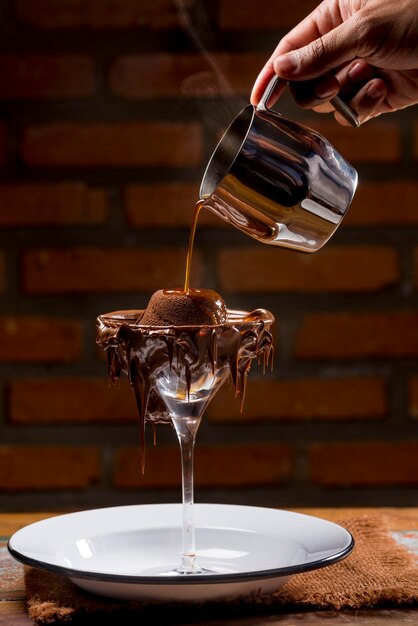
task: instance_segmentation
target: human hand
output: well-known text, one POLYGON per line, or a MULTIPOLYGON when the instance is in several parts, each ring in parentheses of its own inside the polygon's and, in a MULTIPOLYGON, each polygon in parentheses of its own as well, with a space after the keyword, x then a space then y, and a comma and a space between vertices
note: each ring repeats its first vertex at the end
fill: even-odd
MULTIPOLYGON (((302 107, 311 108, 319 112, 333 111, 330 101, 338 94, 356 114, 361 123, 386 112, 394 111, 418 103, 418 0, 346 0, 324 0, 317 8, 282 39, 257 78, 251 94, 251 102, 257 105, 270 79, 276 74, 288 82, 294 98, 302 107)), ((270 104, 274 103, 283 88, 283 81, 270 100, 270 104)), ((334 117, 343 125, 349 124, 338 112, 334 117)))

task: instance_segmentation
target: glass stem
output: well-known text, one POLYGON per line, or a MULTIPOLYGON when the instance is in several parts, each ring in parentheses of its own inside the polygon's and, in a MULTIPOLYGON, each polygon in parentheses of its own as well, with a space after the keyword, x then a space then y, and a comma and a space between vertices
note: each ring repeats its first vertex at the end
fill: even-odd
POLYGON ((182 474, 182 504, 183 514, 182 537, 182 554, 180 570, 182 573, 189 574, 197 573, 200 569, 196 561, 195 542, 195 525, 193 505, 194 503, 194 471, 193 467, 194 457, 194 450, 196 435, 201 420, 201 416, 197 417, 180 417, 182 418, 171 417, 175 428, 180 446, 182 474))

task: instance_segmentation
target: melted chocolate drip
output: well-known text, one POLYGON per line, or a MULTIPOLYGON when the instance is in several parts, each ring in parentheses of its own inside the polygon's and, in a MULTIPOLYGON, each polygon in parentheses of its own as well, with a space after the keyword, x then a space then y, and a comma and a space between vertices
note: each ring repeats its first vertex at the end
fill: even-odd
POLYGON ((139 324, 143 311, 120 311, 99 316, 97 322, 97 343, 106 350, 108 373, 112 382, 116 382, 123 373, 127 374, 136 399, 140 420, 140 444, 142 472, 145 466, 145 421, 172 423, 163 399, 159 394, 156 379, 159 373, 168 366, 185 373, 188 398, 193 383, 209 368, 213 373, 226 366, 236 395, 241 398, 241 408, 244 401, 247 376, 254 358, 263 365, 263 372, 272 363, 273 343, 270 329, 275 317, 265 309, 258 309, 250 313, 228 310, 228 323, 211 326, 188 326, 154 327, 139 324))

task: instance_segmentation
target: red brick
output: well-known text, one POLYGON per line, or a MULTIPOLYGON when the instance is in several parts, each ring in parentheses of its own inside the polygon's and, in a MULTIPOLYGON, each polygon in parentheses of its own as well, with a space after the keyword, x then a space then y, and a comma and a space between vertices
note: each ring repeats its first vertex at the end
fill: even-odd
POLYGON ((345 487, 358 486, 363 487, 380 486, 418 486, 418 465, 416 461, 418 453, 418 442, 391 442, 332 443, 314 444, 309 449, 310 466, 312 482, 325 487, 345 487))
POLYGON ((415 287, 418 288, 418 247, 416 247, 414 251, 413 262, 413 269, 414 277, 415 287))
POLYGON ((22 226, 26 227, 47 226, 73 226, 105 223, 107 216, 107 196, 105 190, 90 188, 82 183, 65 182, 54 184, 30 184, 0 185, 0 226, 22 226))
MULTIPOLYGON (((374 120, 356 129, 341 126, 332 119, 322 119, 321 116, 316 116, 313 128, 327 138, 347 161, 360 164, 368 162, 383 163, 398 163, 401 158, 401 146, 400 129, 397 123, 385 120, 379 121, 374 120)), ((310 126, 311 121, 305 125, 310 126)))
MULTIPOLYGON (((129 226, 136 228, 152 229, 169 228, 190 228, 194 207, 199 198, 199 185, 194 183, 175 183, 131 185, 127 187, 125 195, 126 216, 129 226)), ((202 210, 199 216, 198 229, 203 226, 218 227, 225 227, 226 223, 214 214, 207 210, 202 210)))
POLYGON ((160 167, 164 166, 183 167, 199 165, 202 154, 202 134, 200 126, 190 123, 166 123, 151 122, 147 123, 88 123, 83 124, 73 123, 54 123, 26 128, 24 134, 22 148, 23 159, 29 165, 35 167, 51 166, 110 167, 136 166, 141 167, 160 167))
POLYGON ((109 77, 110 88, 115 94, 126 98, 143 99, 163 97, 194 96, 207 96, 239 94, 247 96, 250 92, 255 80, 266 60, 266 54, 243 53, 239 54, 225 54, 213 53, 211 57, 211 64, 203 55, 189 54, 153 54, 133 55, 118 57, 111 67, 109 77))
MULTIPOLYGON (((122 0, 90 0, 86 3, 82 0, 32 0, 17 0, 17 8, 20 19, 35 27, 44 29, 67 28, 116 29, 125 29, 143 27, 149 29, 161 30, 179 26, 178 9, 175 0, 122 0)), ((193 0, 184 0, 182 3, 187 10, 191 5, 193 0)))
MULTIPOLYGON (((139 291, 153 291, 162 287, 171 288, 182 286, 184 278, 186 254, 185 250, 175 248, 147 249, 105 248, 69 248, 59 249, 30 250, 24 253, 22 261, 22 285, 25 293, 32 294, 120 292, 139 291)), ((193 281, 199 274, 199 257, 197 251, 193 256, 193 281)))
POLYGON ((303 359, 324 359, 387 358, 408 358, 418 356, 418 313, 410 311, 397 311, 381 313, 317 313, 305 315, 297 334, 296 345, 296 356, 303 359))
POLYGON ((219 19, 220 27, 225 30, 238 31, 271 30, 276 31, 281 29, 288 30, 293 27, 314 9, 318 5, 318 0, 293 0, 287 1, 285 6, 280 2, 273 2, 270 0, 257 0, 257 4, 252 0, 242 0, 238 2, 235 0, 220 0, 220 10, 219 19))
POLYGON ((94 446, 50 446, 2 445, 0 449, 0 492, 6 492, 72 489, 78 490, 86 488, 98 480, 100 476, 100 460, 99 449, 94 446))
MULTIPOLYGON (((195 482, 197 488, 236 487, 253 487, 263 485, 278 485, 288 478, 293 470, 293 450, 289 445, 260 443, 256 444, 227 445, 223 446, 196 446, 195 461, 195 482)), ((125 448, 116 450, 113 485, 118 488, 163 488, 179 487, 181 482, 180 463, 180 455, 178 447, 157 446, 146 450, 145 465, 145 474, 141 474, 140 465, 139 448, 125 448)))
POLYGON ((78 322, 71 320, 31 317, 8 317, 2 316, 0 320, 0 325, 2 332, 0 347, 0 362, 18 362, 67 363, 76 361, 81 357, 82 345, 82 331, 81 326, 78 322))
POLYGON ((59 97, 83 97, 93 95, 95 87, 94 65, 92 59, 84 55, 78 54, 68 54, 64 55, 33 55, 29 56, 5 55, 0 55, 0 74, 2 78, 0 82, 0 98, 34 98, 59 97))
POLYGON ((387 411, 387 399, 386 384, 384 380, 370 377, 366 378, 355 377, 334 379, 304 379, 280 381, 272 380, 252 380, 249 376, 242 414, 240 410, 240 398, 235 398, 233 391, 227 384, 210 404, 206 413, 207 419, 216 422, 301 421, 334 421, 376 419, 383 417, 387 411))
POLYGON ((360 183, 352 204, 343 222, 343 226, 362 226, 373 225, 382 226, 418 224, 418 213, 415 207, 415 199, 418 195, 418 183, 411 181, 404 180, 402 181, 385 181, 365 183, 360 183))
POLYGON ((350 246, 327 246, 315 254, 307 254, 270 247, 232 248, 221 250, 218 260, 218 268, 222 289, 228 292, 257 293, 282 291, 291 292, 361 292, 378 291, 396 283, 399 278, 399 265, 397 252, 392 248, 384 246, 354 245, 350 246))
MULTIPOLYGON (((115 452, 113 479, 114 486, 118 488, 167 488, 178 487, 181 483, 181 477, 180 454, 178 446, 158 446, 158 431, 157 433, 157 446, 146 448, 145 455, 145 471, 143 475, 141 472, 141 464, 139 446, 119 449, 115 452)), ((159 425, 158 429, 171 427, 167 425, 159 425)))
POLYGON ((416 419, 418 418, 418 376, 414 376, 409 380, 408 387, 409 407, 409 411, 412 417, 416 419))
POLYGON ((109 384, 104 367, 102 379, 84 379, 80 378, 52 379, 28 379, 16 380, 7 385, 8 396, 9 418, 12 423, 22 424, 105 423, 119 423, 134 422, 138 421, 138 415, 134 395, 125 377, 117 385, 109 384))

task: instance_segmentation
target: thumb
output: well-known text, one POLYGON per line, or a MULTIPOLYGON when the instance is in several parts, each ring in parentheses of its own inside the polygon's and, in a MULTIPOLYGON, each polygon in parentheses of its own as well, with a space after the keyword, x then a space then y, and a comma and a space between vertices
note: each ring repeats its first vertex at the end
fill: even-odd
POLYGON ((355 58, 361 57, 361 51, 364 43, 359 39, 359 18, 357 14, 327 33, 303 47, 279 56, 274 59, 274 70, 281 77, 287 80, 309 80, 320 76, 330 70, 334 69, 342 64, 355 58))

